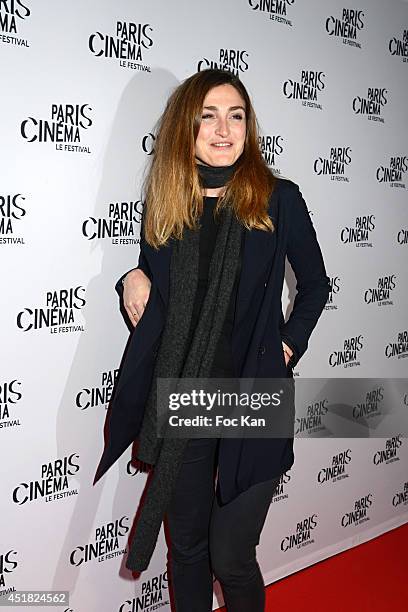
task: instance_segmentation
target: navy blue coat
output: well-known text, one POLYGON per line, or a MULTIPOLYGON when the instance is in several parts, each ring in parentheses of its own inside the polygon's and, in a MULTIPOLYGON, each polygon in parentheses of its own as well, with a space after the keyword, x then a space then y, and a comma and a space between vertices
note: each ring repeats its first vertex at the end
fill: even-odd
MULTIPOLYGON (((244 247, 235 311, 232 339, 232 352, 236 377, 283 378, 292 376, 292 369, 307 350, 308 341, 328 298, 329 284, 321 252, 307 208, 298 186, 289 180, 278 178, 269 203, 269 213, 277 230, 273 233, 256 229, 244 230, 244 247), (296 276, 297 292, 291 314, 286 323, 283 317, 281 299, 284 280, 286 255, 296 276), (282 339, 295 352, 286 367, 282 346, 282 339)), ((113 399, 106 416, 105 448, 96 473, 94 483, 104 474, 138 436, 153 372, 155 357, 164 325, 169 289, 169 272, 171 245, 156 250, 142 239, 138 266, 151 280, 150 296, 141 319, 134 330, 127 347, 113 399)), ((290 468, 294 461, 293 438, 221 438, 219 450, 218 477, 223 502, 227 502, 254 484, 277 477, 290 468)), ((121 278, 115 287, 121 296, 123 290, 121 278)))

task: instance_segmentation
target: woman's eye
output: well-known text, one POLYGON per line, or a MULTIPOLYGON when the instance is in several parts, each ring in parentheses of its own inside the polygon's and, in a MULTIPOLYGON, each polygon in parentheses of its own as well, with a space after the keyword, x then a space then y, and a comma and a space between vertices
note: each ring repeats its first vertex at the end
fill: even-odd
MULTIPOLYGON (((237 121, 241 121, 245 120, 245 116, 241 113, 235 113, 229 117, 231 121, 232 120, 237 121)), ((203 113, 202 116, 202 120, 212 121, 216 120, 216 116, 214 114, 210 113, 203 113)))

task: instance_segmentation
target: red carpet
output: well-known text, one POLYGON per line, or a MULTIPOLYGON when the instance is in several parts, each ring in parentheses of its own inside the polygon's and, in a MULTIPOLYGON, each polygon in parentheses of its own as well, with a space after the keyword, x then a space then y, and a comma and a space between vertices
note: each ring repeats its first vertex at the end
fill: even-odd
MULTIPOLYGON (((316 564, 280 580, 267 587, 266 599, 267 603, 266 610, 271 612, 282 609, 305 612, 367 612, 388 610, 394 612, 408 611, 408 523, 374 539, 316 564)), ((226 609, 221 607, 220 612, 226 609)))

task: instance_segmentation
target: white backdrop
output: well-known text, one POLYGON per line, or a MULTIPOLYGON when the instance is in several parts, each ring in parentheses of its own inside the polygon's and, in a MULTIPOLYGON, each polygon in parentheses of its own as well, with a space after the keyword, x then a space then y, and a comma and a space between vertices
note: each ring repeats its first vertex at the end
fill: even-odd
MULTIPOLYGON (((1 162, 0 193, 1 316, 0 427, 1 484, 0 593, 32 589, 69 589, 71 612, 125 612, 169 610, 166 567, 166 546, 162 532, 149 569, 136 579, 124 566, 124 550, 146 477, 129 465, 130 449, 94 488, 91 483, 103 446, 102 427, 113 384, 128 335, 113 287, 119 275, 137 263, 143 170, 154 145, 153 127, 173 86, 198 69, 216 65, 237 70, 252 96, 262 130, 264 155, 275 172, 298 183, 310 210, 332 282, 332 292, 307 352, 296 369, 296 377, 406 377, 408 360, 407 285, 408 212, 407 189, 408 6, 401 2, 364 1, 352 6, 330 0, 233 0, 198 2, 78 0, 8 0, 0 3, 1 162)), ((295 465, 286 475, 270 509, 258 553, 266 584, 408 521, 408 443, 398 430, 388 439, 323 439, 321 420, 331 391, 323 388, 317 397, 298 407, 302 439, 295 440, 295 465)), ((356 420, 378 417, 395 405, 407 406, 407 386, 394 396, 387 387, 367 385, 356 399, 356 420)), ((294 283, 289 267, 283 298, 285 306, 293 301, 294 283)), ((214 606, 223 602, 216 584, 214 606)))

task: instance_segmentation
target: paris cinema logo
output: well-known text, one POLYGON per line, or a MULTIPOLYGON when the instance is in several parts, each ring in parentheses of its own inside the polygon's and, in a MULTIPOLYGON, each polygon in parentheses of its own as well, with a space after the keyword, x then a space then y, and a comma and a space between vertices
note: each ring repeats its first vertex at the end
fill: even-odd
POLYGON ((322 106, 320 103, 321 93, 325 87, 325 75, 322 71, 308 70, 301 70, 300 80, 288 79, 283 83, 283 95, 290 100, 300 100, 303 106, 311 107, 322 110, 322 106))
POLYGON ((361 365, 359 358, 359 353, 363 348, 363 337, 361 334, 357 336, 345 339, 341 348, 330 353, 328 360, 328 362, 331 367, 335 367, 343 365, 344 368, 356 367, 361 365))
POLYGON ((343 44, 353 46, 361 49, 361 44, 358 40, 359 35, 364 26, 364 12, 360 10, 343 8, 341 13, 341 17, 330 16, 326 18, 325 28, 328 35, 341 39, 343 44))
POLYGON ((403 486, 402 490, 397 491, 393 496, 392 499, 392 504, 395 508, 401 505, 408 505, 408 482, 405 482, 403 486))
POLYGON ((347 226, 341 229, 340 235, 340 239, 343 244, 353 244, 357 247, 371 247, 373 246, 371 234, 375 228, 375 215, 371 214, 356 217, 354 224, 351 228, 347 226))
POLYGON ((43 306, 36 306, 26 307, 17 314, 17 327, 24 332, 31 331, 35 331, 44 328, 49 329, 52 334, 72 332, 84 331, 84 327, 78 319, 82 308, 86 303, 85 296, 85 288, 80 286, 46 292, 43 306))
POLYGON ((22 383, 16 379, 15 379, 2 382, 0 382, 0 429, 21 425, 20 419, 15 417, 14 413, 16 406, 22 398, 22 394, 20 388, 22 383))
POLYGON ((280 548, 283 553, 293 549, 300 549, 315 542, 313 530, 318 527, 318 518, 316 514, 313 514, 296 523, 296 531, 285 536, 281 541, 280 548))
POLYGON ((247 0, 252 10, 262 12, 268 14, 270 20, 278 22, 291 27, 293 26, 292 20, 289 17, 289 13, 291 6, 294 4, 295 0, 247 0))
POLYGON ((357 422, 380 416, 382 403, 384 399, 384 389, 381 385, 375 388, 367 391, 363 400, 357 403, 353 407, 353 417, 357 422))
POLYGON ((339 293, 341 289, 341 280, 339 276, 330 277, 330 290, 328 299, 325 306, 325 310, 337 310, 338 306, 336 302, 336 297, 339 293))
POLYGON ((170 605, 168 594, 168 581, 167 570, 151 577, 147 580, 141 583, 140 590, 132 599, 128 599, 122 602, 118 608, 118 612, 152 612, 161 609, 170 605))
POLYGON ((107 215, 102 217, 89 217, 82 222, 82 233, 85 238, 89 240, 100 240, 108 238, 115 245, 134 245, 140 243, 140 238, 136 236, 136 228, 141 221, 143 206, 141 201, 126 201, 122 202, 110 202, 107 206, 107 215))
POLYGON ((315 159, 313 168, 316 175, 319 176, 329 176, 330 180, 350 183, 350 179, 347 175, 348 168, 351 164, 351 154, 352 150, 350 146, 345 147, 331 147, 330 149, 329 156, 325 157, 321 156, 315 159))
POLYGON ((405 189, 404 175, 408 168, 408 157, 404 155, 405 156, 392 156, 388 165, 382 165, 377 168, 376 173, 376 178, 379 183, 387 184, 393 188, 401 188, 405 189))
POLYGON ((392 274, 378 278, 376 286, 368 288, 364 291, 364 302, 367 304, 371 304, 375 303, 379 306, 386 306, 393 305, 392 293, 396 286, 396 274, 392 274))
POLYGON ((86 387, 82 389, 77 393, 75 402, 77 407, 84 410, 98 406, 103 406, 107 409, 109 402, 110 402, 114 386, 116 382, 119 370, 115 369, 110 371, 102 372, 99 387, 86 387))
POLYGON ((70 554, 69 560, 71 565, 75 566, 79 566, 84 563, 97 559, 99 563, 122 555, 126 553, 126 543, 121 541, 129 530, 129 517, 123 515, 121 518, 107 523, 96 528, 95 532, 94 541, 76 546, 70 554))
POLYGON ((406 358, 408 357, 408 333, 407 329, 397 333, 395 339, 388 343, 385 347, 385 355, 387 359, 397 357, 397 359, 406 358))
POLYGON ((78 489, 72 488, 71 477, 77 474, 80 469, 78 453, 71 454, 48 462, 41 465, 39 477, 37 480, 19 482, 14 489, 12 493, 12 499, 14 503, 20 505, 42 499, 46 502, 50 502, 74 495, 78 495, 78 489))
POLYGON ((341 518, 341 527, 346 528, 352 526, 357 526, 371 519, 370 518, 368 511, 371 507, 373 503, 373 496, 371 492, 366 495, 356 500, 355 501, 352 509, 344 514, 341 518))
POLYGON ((25 244, 24 239, 21 235, 16 235, 17 228, 20 229, 20 221, 26 216, 26 209, 24 203, 26 198, 21 194, 14 194, 0 195, 0 244, 25 244))
POLYGON ((386 440, 384 446, 375 452, 372 458, 373 464, 377 466, 382 465, 387 465, 395 462, 400 460, 399 453, 400 455, 400 449, 403 443, 401 433, 386 440))
POLYGON ((18 567, 18 563, 16 559, 17 551, 11 549, 7 551, 1 550, 0 555, 0 597, 14 591, 16 588, 9 584, 10 574, 18 567))
POLYGON ((349 471, 346 467, 352 462, 352 451, 348 448, 332 456, 329 465, 320 468, 317 474, 317 482, 321 484, 329 482, 333 483, 349 477, 349 471))
POLYGON ((408 29, 404 29, 400 37, 394 37, 389 40, 388 48, 391 55, 401 58, 403 62, 408 62, 408 29))
POLYGON ((280 477, 278 484, 275 489, 273 495, 272 499, 272 503, 276 503, 285 500, 289 498, 289 494, 287 490, 286 484, 288 486, 291 480, 291 476, 289 472, 283 472, 280 477))
POLYGON ((388 101, 388 90, 385 88, 373 88, 369 87, 366 96, 355 96, 352 102, 352 107, 354 114, 359 115, 366 116, 368 120, 384 123, 384 108, 388 101))
POLYGON ((284 150, 283 141, 283 137, 280 135, 261 135, 259 138, 259 144, 263 158, 268 166, 273 169, 275 173, 280 174, 282 173, 278 166, 280 156, 284 150))
POLYGON ((197 66, 197 71, 201 71, 210 68, 226 70, 238 76, 246 72, 249 68, 249 53, 245 50, 221 48, 218 52, 216 60, 205 58, 199 60, 197 66))
POLYGON ((145 59, 146 54, 152 47, 154 43, 153 38, 153 27, 148 23, 138 23, 122 21, 116 21, 115 34, 107 34, 96 31, 89 36, 88 43, 89 50, 94 56, 102 58, 117 59, 121 67, 144 72, 151 72, 151 67, 145 63, 145 59))
POLYGON ((20 46, 29 47, 30 45, 26 39, 18 37, 20 24, 31 15, 31 9, 27 6, 28 2, 20 0, 0 0, 0 28, 1 40, 6 43, 20 46))
POLYGON ((306 405, 303 414, 298 412, 295 421, 295 433, 297 437, 310 436, 326 429, 322 418, 328 413, 328 398, 326 397, 306 405))
POLYGON ((29 143, 55 143, 56 150, 69 152, 90 153, 90 149, 83 141, 84 136, 93 123, 92 116, 92 108, 86 103, 84 104, 51 104, 50 112, 48 118, 37 118, 30 116, 24 119, 21 123, 20 130, 22 138, 29 143))

